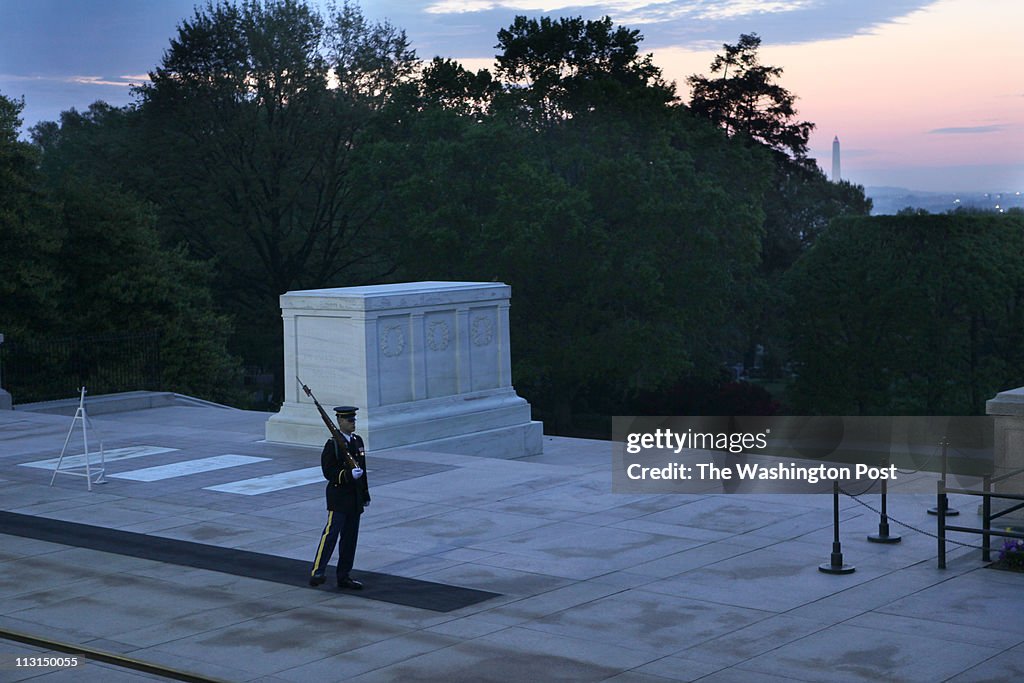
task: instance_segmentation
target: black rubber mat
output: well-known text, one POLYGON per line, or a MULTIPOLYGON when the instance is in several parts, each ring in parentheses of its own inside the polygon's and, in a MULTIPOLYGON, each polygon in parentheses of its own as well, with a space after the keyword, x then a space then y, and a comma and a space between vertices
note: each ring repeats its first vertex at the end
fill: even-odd
MULTIPOLYGON (((311 563, 306 561, 118 530, 4 511, 0 511, 0 533, 42 540, 69 546, 85 548, 290 585, 308 587, 311 563)), ((501 594, 367 571, 357 571, 352 574, 365 584, 362 591, 347 590, 344 594, 440 612, 448 612, 496 597, 501 594)), ((327 569, 328 581, 317 590, 334 590, 334 566, 327 569)))

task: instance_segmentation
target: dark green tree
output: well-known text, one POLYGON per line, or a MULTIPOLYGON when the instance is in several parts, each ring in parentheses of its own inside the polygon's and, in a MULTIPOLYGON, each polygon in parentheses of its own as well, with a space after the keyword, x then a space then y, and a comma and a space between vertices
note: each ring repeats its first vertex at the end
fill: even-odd
POLYGON ((460 64, 452 59, 436 57, 424 67, 419 80, 419 95, 424 106, 428 108, 435 107, 454 111, 469 116, 482 117, 490 112, 493 99, 500 90, 500 85, 493 77, 489 70, 481 69, 474 73, 466 69, 460 64))
POLYGON ((417 63, 403 33, 386 24, 368 23, 356 6, 347 3, 323 16, 301 0, 208 4, 182 25, 159 66, 151 74, 151 83, 139 89, 142 145, 147 155, 139 164, 148 170, 149 198, 160 207, 160 224, 166 239, 186 241, 195 257, 215 261, 220 303, 237 317, 237 347, 251 361, 271 368, 281 362, 278 296, 288 290, 362 283, 382 276, 392 268, 382 235, 371 230, 374 215, 386 198, 386 189, 374 181, 370 135, 393 91, 414 69, 417 63))
POLYGON ((32 141, 40 153, 40 168, 51 188, 57 188, 70 177, 89 177, 133 188, 144 188, 151 173, 138 165, 134 149, 139 145, 137 133, 138 119, 137 112, 131 107, 115 107, 98 100, 82 112, 72 108, 61 113, 58 121, 45 121, 37 124, 30 131, 32 141))
POLYGON ((789 154, 798 159, 806 157, 808 139, 814 123, 796 120, 795 96, 776 82, 783 72, 782 68, 761 64, 757 53, 762 41, 756 34, 742 34, 735 45, 723 44, 724 53, 716 56, 709 68, 714 77, 694 75, 687 80, 693 90, 689 106, 694 113, 710 120, 725 130, 728 135, 744 134, 777 151, 789 154))
POLYGON ((806 157, 809 134, 814 127, 813 123, 796 121, 795 96, 775 81, 784 71, 780 68, 761 64, 757 52, 762 40, 755 34, 743 34, 736 45, 723 44, 724 54, 716 55, 709 70, 718 77, 691 76, 688 80, 693 90, 689 107, 696 116, 707 119, 731 136, 740 135, 766 149, 774 162, 774 175, 765 198, 766 222, 764 249, 764 271, 773 274, 785 271, 824 230, 834 217, 842 215, 868 215, 872 203, 864 196, 863 187, 844 182, 830 183, 814 162, 806 157))
POLYGON ((746 329, 742 357, 748 367, 755 364, 760 349, 765 374, 779 377, 788 357, 784 324, 785 295, 780 278, 826 229, 833 217, 847 215, 869 215, 872 206, 862 187, 845 182, 831 183, 806 154, 809 136, 814 124, 796 119, 795 96, 776 82, 783 72, 781 68, 761 64, 758 51, 762 40, 755 34, 743 34, 736 45, 725 44, 710 66, 712 77, 692 75, 688 80, 692 90, 690 109, 695 115, 705 118, 724 130, 731 138, 762 149, 772 161, 771 179, 766 188, 763 203, 765 217, 759 277, 750 283, 749 308, 737 318, 746 329))
MULTIPOLYGON (((157 332, 162 336, 163 388, 217 400, 239 400, 238 363, 225 352, 230 329, 225 318, 215 314, 207 287, 209 268, 188 260, 181 250, 167 250, 159 244, 152 209, 97 176, 102 174, 102 164, 93 168, 88 162, 106 156, 118 138, 112 125, 101 126, 97 121, 118 116, 112 107, 95 104, 85 116, 71 110, 62 117, 62 125, 43 124, 32 131, 37 145, 16 141, 18 104, 0 96, 0 177, 0 217, 5 248, 0 257, 0 291, 0 317, 11 340, 26 348, 39 339, 85 336, 111 332, 157 332)), ((53 377, 54 387, 25 386, 29 394, 67 385, 68 377, 53 377)), ((35 383, 46 383, 49 369, 39 366, 35 383)))
POLYGON ((326 58, 332 74, 331 85, 351 99, 378 108, 390 102, 400 87, 414 77, 420 65, 404 31, 387 22, 372 22, 366 19, 357 3, 345 0, 340 10, 332 8, 328 15, 323 38, 326 50, 326 58))
POLYGON ((643 38, 638 31, 615 25, 609 17, 592 21, 579 17, 554 19, 547 17, 535 19, 517 16, 511 26, 498 32, 496 78, 503 84, 504 105, 526 120, 537 125, 572 117, 588 111, 611 109, 620 110, 627 104, 639 108, 662 107, 676 100, 674 85, 666 83, 651 54, 642 55, 638 47, 643 38))
POLYGON ((167 249, 160 245, 153 208, 119 190, 87 178, 70 178, 53 192, 60 203, 65 235, 59 254, 65 286, 59 297, 63 317, 51 332, 66 336, 115 332, 156 332, 160 335, 161 388, 216 401, 236 404, 243 400, 239 361, 226 351, 231 328, 227 317, 215 312, 208 285, 212 278, 210 265, 191 260, 183 248, 167 249))
POLYGON ((1020 216, 906 215, 838 219, 792 269, 787 282, 792 301, 793 351, 799 373, 792 391, 795 407, 802 412, 825 414, 983 414, 985 400, 1019 382, 1019 368, 1024 366, 1024 224, 1020 216))
POLYGON ((501 90, 490 97, 491 108, 479 107, 482 78, 451 63, 434 62, 420 113, 393 142, 387 165, 395 174, 398 200, 389 205, 389 222, 406 228, 399 259, 403 279, 499 280, 512 285, 513 368, 516 385, 554 429, 567 429, 579 410, 616 411, 641 390, 669 384, 681 375, 715 369, 735 329, 733 314, 758 257, 761 185, 767 161, 671 103, 675 97, 638 50, 639 35, 603 22, 519 20, 499 37, 510 49, 498 57, 501 90))
POLYGON ((0 244, 4 245, 0 253, 0 330, 10 341, 29 332, 37 332, 54 323, 57 318, 55 295, 62 284, 57 269, 56 257, 63 237, 55 207, 42 186, 42 177, 38 170, 38 152, 29 144, 18 139, 24 102, 0 95, 0 244))
POLYGON ((783 281, 786 273, 800 257, 827 229, 833 219, 842 216, 867 216, 871 210, 871 200, 865 196, 863 187, 844 182, 831 183, 815 165, 793 163, 775 155, 770 187, 764 196, 765 217, 761 259, 757 280, 753 284, 751 302, 757 303, 742 319, 747 327, 747 341, 743 362, 749 367, 756 364, 759 349, 762 375, 778 380, 785 374, 783 368, 788 361, 788 342, 785 323, 786 297, 783 281))

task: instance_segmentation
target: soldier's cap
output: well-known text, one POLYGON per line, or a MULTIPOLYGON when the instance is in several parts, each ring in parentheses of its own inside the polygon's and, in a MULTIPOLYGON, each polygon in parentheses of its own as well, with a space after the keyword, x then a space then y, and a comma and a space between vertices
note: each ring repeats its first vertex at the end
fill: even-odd
POLYGON ((338 406, 333 409, 338 417, 355 419, 358 408, 354 406, 338 406))

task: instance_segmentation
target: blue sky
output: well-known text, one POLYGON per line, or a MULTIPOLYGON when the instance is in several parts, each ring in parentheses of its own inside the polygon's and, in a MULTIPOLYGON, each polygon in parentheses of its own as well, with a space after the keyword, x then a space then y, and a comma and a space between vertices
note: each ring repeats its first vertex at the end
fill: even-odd
MULTIPOLYGON (((685 0, 677 1, 611 0, 601 3, 575 3, 568 0, 365 0, 359 4, 370 19, 387 20, 406 31, 419 57, 449 56, 476 68, 491 64, 497 32, 519 14, 596 17, 607 16, 644 34, 643 45, 687 99, 686 76, 704 72, 723 42, 734 43, 741 33, 757 32, 763 39, 762 62, 785 68, 781 83, 795 93, 800 117, 818 124, 810 148, 822 167, 829 170, 832 135, 843 141, 843 177, 865 185, 896 185, 922 190, 1024 190, 1024 83, 1019 66, 1024 59, 1019 32, 1024 23, 1024 0, 685 0)), ((158 62, 181 20, 193 14, 194 0, 0 0, 0 94, 25 98, 25 125, 58 118, 61 110, 86 107, 98 98, 119 106, 130 102, 129 83, 139 83, 158 62)))

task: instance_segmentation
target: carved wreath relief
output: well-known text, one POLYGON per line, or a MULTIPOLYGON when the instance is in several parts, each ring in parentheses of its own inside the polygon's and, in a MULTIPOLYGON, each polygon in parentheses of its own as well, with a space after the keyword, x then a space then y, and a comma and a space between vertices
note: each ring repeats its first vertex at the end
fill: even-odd
POLYGON ((477 316, 472 320, 471 327, 471 339, 473 344, 477 346, 486 346, 492 342, 494 335, 494 324, 490 318, 485 316, 477 316))
POLYGON ((426 341, 428 348, 436 352, 446 350, 450 342, 450 330, 446 321, 433 321, 428 325, 426 333, 426 341))
POLYGON ((394 324, 385 328, 381 334, 380 341, 381 352, 387 357, 396 357, 402 354, 406 345, 405 335, 401 325, 394 324))

